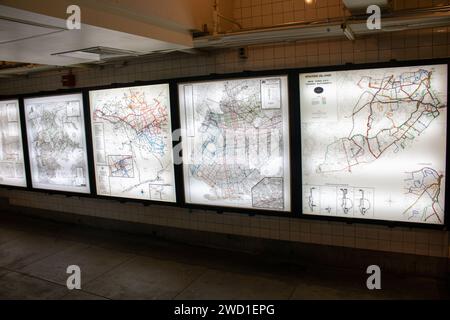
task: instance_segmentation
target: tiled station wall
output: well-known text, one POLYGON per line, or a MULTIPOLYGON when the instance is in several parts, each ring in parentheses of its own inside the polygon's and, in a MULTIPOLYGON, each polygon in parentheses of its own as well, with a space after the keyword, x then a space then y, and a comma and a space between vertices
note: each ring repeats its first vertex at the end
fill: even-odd
MULTIPOLYGON (((449 232, 411 228, 391 228, 380 226, 259 216, 254 217, 228 213, 221 215, 212 212, 166 207, 144 206, 137 204, 119 204, 114 201, 64 197, 18 191, 0 190, 0 196, 9 198, 13 205, 23 206, 148 224, 245 236, 317 244, 412 254, 435 257, 450 257, 449 232)), ((450 57, 449 28, 432 29, 403 31, 396 33, 384 33, 352 42, 344 39, 255 46, 249 48, 247 60, 240 60, 235 49, 220 50, 199 55, 179 54, 154 58, 148 61, 131 62, 126 65, 114 65, 97 68, 74 69, 79 87, 94 86, 147 80, 232 72, 298 67, 308 67, 349 63, 383 62, 393 59, 404 60, 450 57)), ((235 17, 246 27, 258 27, 304 19, 317 19, 342 15, 342 3, 338 0, 317 0, 315 6, 309 7, 301 1, 249 0, 235 0, 235 17)), ((50 72, 45 74, 31 75, 26 78, 0 79, 0 94, 16 94, 61 89, 60 72, 50 72)), ((395 2, 396 8, 405 8, 442 3, 446 5, 448 1, 422 1, 404 0, 395 2)))

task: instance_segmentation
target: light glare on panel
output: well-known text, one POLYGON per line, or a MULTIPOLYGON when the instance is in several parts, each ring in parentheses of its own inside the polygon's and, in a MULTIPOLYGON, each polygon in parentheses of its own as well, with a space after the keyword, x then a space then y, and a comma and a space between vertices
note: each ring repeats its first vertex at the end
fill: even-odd
POLYGON ((279 211, 291 211, 290 191, 289 140, 287 76, 276 77, 185 83, 179 85, 181 128, 184 133, 183 142, 184 183, 186 202, 191 204, 279 211))
POLYGON ((82 94, 76 94, 52 96, 24 99, 26 124, 32 182, 33 188, 57 191, 81 193, 90 193, 85 129, 83 99, 82 94))
POLYGON ((90 91, 90 102, 97 194, 105 196, 167 202, 176 202, 174 166, 172 147, 172 137, 169 84, 165 84, 90 91))
POLYGON ((447 120, 447 65, 430 65, 393 68, 310 73, 300 75, 302 154, 303 214, 444 225, 445 209, 446 152, 447 120))

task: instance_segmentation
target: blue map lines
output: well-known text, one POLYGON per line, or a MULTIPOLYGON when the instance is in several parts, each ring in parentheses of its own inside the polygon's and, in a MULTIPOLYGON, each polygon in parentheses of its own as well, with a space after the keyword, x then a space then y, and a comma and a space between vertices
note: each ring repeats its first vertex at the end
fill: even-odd
POLYGON ((134 178, 133 159, 132 155, 127 156, 115 155, 111 155, 109 156, 108 157, 108 164, 110 169, 111 177, 130 178, 134 178))

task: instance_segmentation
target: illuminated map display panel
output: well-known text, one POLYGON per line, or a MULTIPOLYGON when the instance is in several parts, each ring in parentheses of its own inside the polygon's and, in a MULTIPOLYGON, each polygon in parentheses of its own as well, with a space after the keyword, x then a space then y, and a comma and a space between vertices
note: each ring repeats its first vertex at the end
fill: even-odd
POLYGON ((257 78, 179 84, 181 126, 183 133, 183 156, 185 199, 187 203, 204 205, 276 211, 291 211, 290 186, 288 102, 288 83, 286 75, 281 77, 257 78))
POLYGON ((0 101, 0 185, 4 185, 22 187, 26 187, 26 180, 24 162, 19 108, 19 104, 17 100, 12 100, 10 101, 0 101))
POLYGON ((303 214, 443 225, 444 220, 446 165, 447 109, 447 65, 421 66, 300 74, 302 158, 303 214))
POLYGON ((90 91, 90 101, 97 193, 105 196, 167 202, 176 202, 174 166, 172 147, 172 136, 169 85, 164 83, 157 85, 90 91))
POLYGON ((84 193, 90 193, 84 117, 83 100, 82 94, 64 95, 25 99, 25 113, 32 182, 34 188, 58 191, 84 193))

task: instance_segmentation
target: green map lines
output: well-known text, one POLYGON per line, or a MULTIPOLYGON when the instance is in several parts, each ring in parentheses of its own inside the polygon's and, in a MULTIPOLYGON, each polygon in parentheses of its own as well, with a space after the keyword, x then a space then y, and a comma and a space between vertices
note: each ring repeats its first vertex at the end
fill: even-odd
POLYGON ((303 175, 304 213, 399 221, 409 221, 434 224, 444 224, 445 173, 447 116, 447 65, 425 66, 304 74, 300 76, 301 92, 303 175))
POLYGON ((187 203, 281 211, 290 211, 289 147, 287 77, 274 77, 272 78, 258 78, 183 84, 179 86, 181 122, 185 132, 183 141, 184 179, 187 203))

